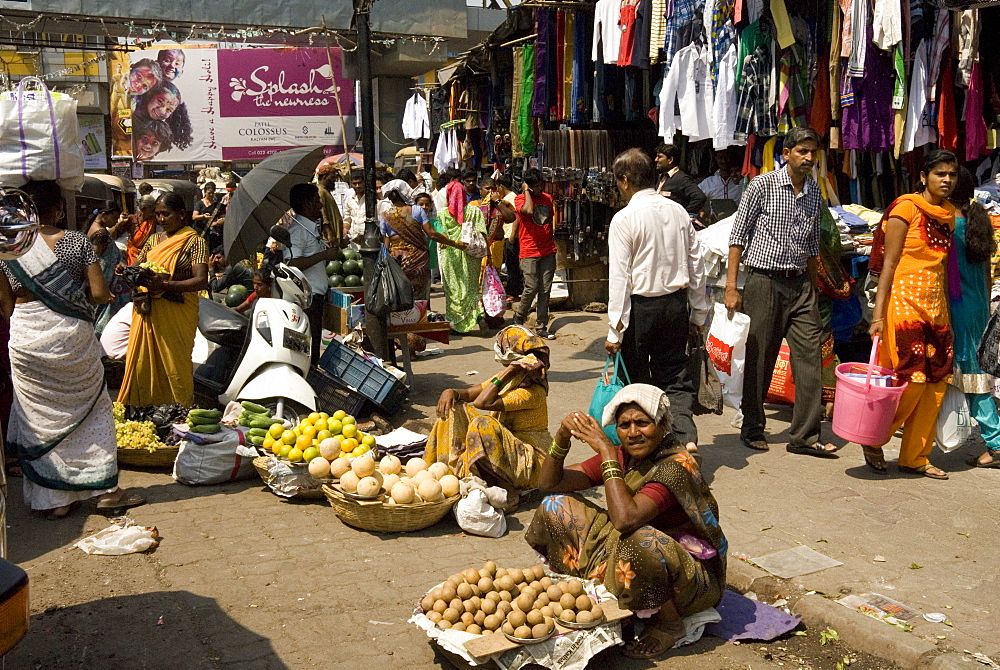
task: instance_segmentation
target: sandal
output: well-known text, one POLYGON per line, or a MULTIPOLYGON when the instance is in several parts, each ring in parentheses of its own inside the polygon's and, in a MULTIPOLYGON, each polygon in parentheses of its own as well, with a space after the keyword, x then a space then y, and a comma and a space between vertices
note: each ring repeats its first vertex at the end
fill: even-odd
POLYGON ((670 651, 674 646, 683 636, 683 632, 678 636, 651 626, 647 626, 643 631, 641 635, 625 646, 622 653, 628 658, 639 659, 652 659, 660 656, 670 651), (651 636, 656 644, 652 651, 640 652, 636 650, 636 646, 651 636))
POLYGON ((824 444, 816 443, 812 445, 802 446, 796 446, 790 445, 786 446, 787 453, 809 455, 821 458, 838 458, 836 453, 838 449, 830 444, 824 444))
POLYGON ((902 473, 917 474, 926 477, 939 480, 948 480, 950 475, 929 463, 915 468, 903 466, 898 466, 899 471, 902 473), (931 468, 939 470, 941 474, 930 472, 931 468))
POLYGON ((748 448, 758 451, 769 451, 769 447, 765 439, 762 438, 758 439, 752 439, 744 437, 740 437, 741 441, 748 448), (764 446, 754 446, 762 444, 764 446))
POLYGON ((866 463, 870 469, 879 474, 887 474, 887 469, 883 449, 870 446, 861 445, 863 451, 863 455, 866 463))
POLYGON ((57 512, 57 510, 61 508, 56 508, 49 510, 45 516, 45 520, 60 520, 68 517, 82 506, 82 501, 77 500, 69 504, 64 512, 57 512))
POLYGON ((146 503, 146 499, 137 493, 123 493, 117 498, 106 500, 102 500, 97 503, 97 510, 120 510, 140 506, 146 503))
POLYGON ((1000 451, 990 451, 991 461, 984 463, 980 462, 978 457, 974 456, 966 460, 967 464, 973 467, 996 469, 1000 469, 1000 451))

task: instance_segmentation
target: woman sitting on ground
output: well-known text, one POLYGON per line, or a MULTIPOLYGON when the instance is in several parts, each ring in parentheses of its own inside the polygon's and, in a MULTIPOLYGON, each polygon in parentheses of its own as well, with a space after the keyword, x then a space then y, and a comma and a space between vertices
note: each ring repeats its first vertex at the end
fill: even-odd
POLYGON ((425 460, 445 462, 461 477, 471 474, 512 491, 534 488, 547 445, 551 442, 547 408, 549 349, 540 338, 521 326, 510 326, 498 333, 494 347, 496 360, 506 367, 486 383, 463 389, 448 389, 441 394, 437 408, 438 419, 431 433, 426 447, 425 460))
POLYGON ((671 421, 667 396, 655 386, 634 383, 620 390, 604 410, 603 425, 616 425, 622 447, 614 446, 595 419, 579 411, 564 418, 540 471, 538 488, 555 494, 544 498, 526 533, 526 541, 545 558, 552 571, 600 581, 626 607, 648 622, 640 636, 625 646, 624 654, 634 658, 654 658, 670 650, 686 633, 682 618, 719 605, 725 585, 727 543, 719 525, 719 508, 695 460, 670 432, 671 421), (597 455, 577 465, 563 466, 573 437, 586 443, 597 455), (603 484, 607 510, 574 493, 603 484))

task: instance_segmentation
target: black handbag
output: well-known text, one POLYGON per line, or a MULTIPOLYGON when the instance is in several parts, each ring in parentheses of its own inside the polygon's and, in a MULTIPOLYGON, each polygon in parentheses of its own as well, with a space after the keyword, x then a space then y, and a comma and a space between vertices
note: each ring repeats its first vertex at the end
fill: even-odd
POLYGON ((367 288, 365 309, 378 316, 383 316, 390 313, 412 309, 414 305, 414 297, 412 285, 406 276, 397 260, 389 254, 384 247, 374 269, 371 283, 367 288))
POLYGON ((722 415, 723 411, 723 397, 721 384, 714 366, 709 359, 704 343, 696 339, 692 338, 689 345, 688 373, 695 390, 692 400, 692 415, 710 414, 722 415))

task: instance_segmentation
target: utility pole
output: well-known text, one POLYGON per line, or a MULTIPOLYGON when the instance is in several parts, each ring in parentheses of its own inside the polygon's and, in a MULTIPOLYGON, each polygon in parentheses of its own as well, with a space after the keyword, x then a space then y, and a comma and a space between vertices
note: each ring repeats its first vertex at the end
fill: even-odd
MULTIPOLYGON (((358 51, 360 76, 359 80, 365 187, 365 232, 360 248, 363 261, 363 281, 365 288, 366 300, 372 289, 372 278, 382 243, 377 224, 376 214, 375 169, 376 171, 374 106, 371 69, 370 11, 374 0, 355 0, 355 13, 354 20, 358 38, 358 51)), ((386 316, 379 317, 366 310, 366 331, 374 353, 380 358, 388 360, 390 351, 388 344, 386 316)))

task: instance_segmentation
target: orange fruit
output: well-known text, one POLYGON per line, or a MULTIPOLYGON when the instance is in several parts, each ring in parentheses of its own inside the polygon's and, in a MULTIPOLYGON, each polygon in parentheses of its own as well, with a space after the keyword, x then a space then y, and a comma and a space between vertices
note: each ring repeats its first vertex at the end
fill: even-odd
POLYGON ((294 431, 290 430, 285 430, 281 435, 281 440, 284 444, 289 445, 295 444, 296 439, 298 436, 294 431))
POLYGON ((372 435, 364 434, 361 440, 361 444, 369 446, 373 446, 375 443, 375 439, 372 435))
POLYGON ((354 424, 356 424, 356 419, 352 416, 349 415, 344 417, 341 421, 343 425, 354 424))
POLYGON ((300 450, 304 450, 312 445, 312 438, 308 437, 304 435, 302 435, 297 438, 295 443, 295 447, 300 450))
POLYGON ((301 462, 303 459, 303 453, 299 448, 294 448, 288 452, 287 456, 288 460, 294 463, 297 462, 301 462))
POLYGON ((336 420, 341 421, 347 416, 346 412, 342 410, 336 410, 332 416, 332 418, 336 420))
POLYGON ((330 419, 330 415, 328 413, 324 412, 319 412, 320 416, 322 420, 326 421, 330 419))
POLYGON ((313 424, 317 431, 323 431, 328 430, 328 422, 324 419, 320 418, 313 424))
POLYGON ((341 441, 343 451, 352 451, 358 447, 359 443, 356 439, 352 438, 348 438, 341 441))
POLYGON ((315 437, 316 440, 321 442, 325 439, 333 437, 332 433, 328 430, 319 430, 315 437))
POLYGON ((320 420, 321 416, 318 412, 311 412, 307 418, 310 424, 315 424, 316 421, 320 420))
POLYGON ((327 422, 327 427, 330 432, 335 436, 341 433, 342 429, 342 422, 334 419, 327 422))
POLYGON ((309 425, 302 429, 302 436, 312 439, 316 436, 317 430, 315 426, 309 425))
POLYGON ((353 438, 358 434, 357 427, 353 424, 348 424, 343 426, 342 433, 345 438, 353 438))
POLYGON ((276 423, 271 426, 268 430, 269 436, 275 439, 279 439, 282 435, 285 430, 281 423, 276 423))

